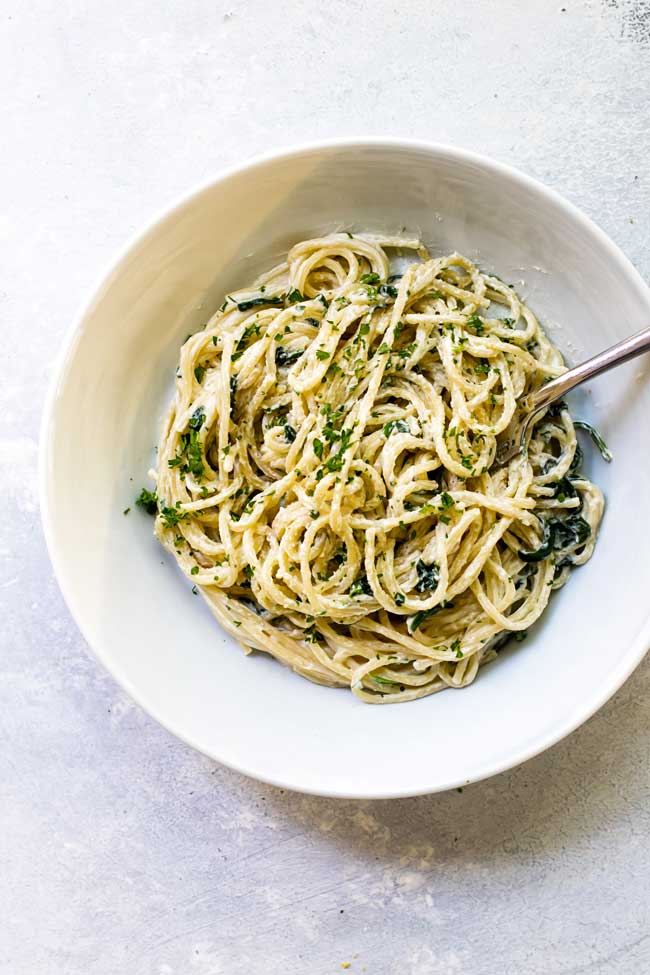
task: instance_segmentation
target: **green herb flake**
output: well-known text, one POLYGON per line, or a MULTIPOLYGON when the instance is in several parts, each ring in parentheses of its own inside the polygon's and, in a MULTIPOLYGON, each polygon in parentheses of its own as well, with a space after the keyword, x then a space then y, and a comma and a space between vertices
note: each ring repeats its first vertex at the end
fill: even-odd
POLYGON ((415 351, 417 347, 417 343, 413 342, 407 346, 397 350, 397 353, 401 359, 406 359, 410 358, 415 351))
POLYGON ((316 628, 314 624, 313 624, 304 630, 304 635, 307 642, 313 643, 322 642, 324 638, 320 632, 316 628))
POLYGON ((437 586, 439 581, 440 565, 435 561, 428 564, 422 560, 418 560, 416 564, 416 569, 418 580, 415 587, 417 593, 432 592, 437 586))
POLYGON ((144 487, 136 499, 136 504, 141 507, 150 515, 156 515, 158 508, 158 499, 156 491, 150 492, 144 487))
MULTIPOLYGON (((160 513, 165 527, 170 528, 176 526, 180 521, 185 520, 189 517, 188 512, 180 511, 177 506, 167 506, 163 505, 160 509, 160 513)), ((177 505, 181 503, 178 501, 177 505)))
POLYGON ((389 421, 383 426, 382 431, 385 437, 387 438, 394 432, 410 433, 410 427, 407 421, 402 419, 395 419, 390 421, 389 421))
POLYGON ((381 685, 397 686, 396 682, 382 677, 378 675, 372 675, 372 680, 381 685))
POLYGON ((467 320, 465 324, 475 330, 475 334, 479 336, 483 334, 485 330, 485 327, 483 322, 479 316, 473 313, 467 320))
POLYGON ((202 426, 205 420, 205 410, 203 406, 199 406, 193 413, 189 421, 189 426, 191 430, 198 431, 202 426))
POLYGON ((372 595, 372 590, 366 576, 362 575, 355 580, 351 585, 348 591, 348 595, 355 597, 362 595, 372 595))
POLYGON ((187 446, 187 464, 188 472, 192 474, 196 478, 200 479, 204 474, 203 454, 201 445, 199 441, 197 430, 191 430, 189 442, 187 446))
POLYGON ((454 604, 443 600, 441 603, 431 609, 418 612, 414 616, 409 618, 408 624, 409 630, 412 633, 416 631, 421 625, 425 621, 441 611, 449 608, 453 608, 454 604))
POLYGON ((303 354, 305 350, 301 349, 290 350, 283 347, 276 348, 275 357, 275 365, 281 367, 290 365, 297 361, 303 354))
POLYGON ((255 307, 271 305, 270 306, 282 307, 284 303, 283 297, 282 295, 272 296, 261 295, 261 296, 249 299, 247 299, 237 303, 237 307, 240 312, 243 312, 255 307))
POLYGON ((378 289, 379 294, 384 297, 396 298, 399 290, 390 284, 382 284, 378 289))

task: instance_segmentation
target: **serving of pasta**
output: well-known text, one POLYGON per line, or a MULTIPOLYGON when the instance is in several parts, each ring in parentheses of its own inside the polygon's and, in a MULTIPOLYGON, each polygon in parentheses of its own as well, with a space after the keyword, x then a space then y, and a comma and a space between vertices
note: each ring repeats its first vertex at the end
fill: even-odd
POLYGON ((156 514, 155 532, 221 623, 246 649, 268 652, 300 674, 320 684, 348 688, 364 702, 383 703, 412 700, 444 688, 467 686, 507 638, 521 638, 546 609, 551 592, 592 555, 603 508, 602 492, 580 472, 582 455, 567 405, 554 403, 536 424, 528 450, 501 467, 495 464, 496 447, 533 390, 564 371, 563 359, 512 287, 457 253, 432 257, 419 240, 338 233, 296 244, 282 262, 245 289, 228 294, 214 316, 182 345, 174 395, 159 438, 155 492, 143 491, 140 501, 156 514))

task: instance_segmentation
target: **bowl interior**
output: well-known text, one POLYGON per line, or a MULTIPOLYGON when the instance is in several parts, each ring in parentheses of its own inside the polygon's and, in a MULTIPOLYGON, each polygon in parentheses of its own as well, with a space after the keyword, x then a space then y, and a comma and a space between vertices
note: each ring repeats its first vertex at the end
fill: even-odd
POLYGON ((453 150, 413 144, 367 143, 322 146, 262 161, 224 177, 180 204, 132 247, 106 279, 73 335, 54 389, 44 427, 43 504, 48 543, 64 594, 89 643, 109 670, 148 711, 180 737, 214 757, 259 778, 309 792, 360 796, 403 795, 443 789, 487 775, 525 759, 571 730, 607 698, 640 659, 648 636, 647 568, 650 539, 647 485, 650 480, 650 452, 641 448, 650 407, 647 361, 639 360, 595 381, 572 399, 574 413, 597 424, 615 453, 609 467, 587 447, 590 474, 606 493, 607 509, 595 555, 552 600, 545 616, 526 640, 483 669, 471 687, 400 706, 370 707, 345 692, 314 686, 263 655, 243 656, 152 537, 152 522, 132 504, 153 460, 160 418, 169 396, 180 343, 210 316, 227 290, 245 284, 284 255, 293 242, 335 229, 419 233, 435 254, 458 250, 517 286, 569 360, 577 361, 648 324, 650 307, 647 290, 625 259, 599 231, 559 198, 511 170, 453 150))

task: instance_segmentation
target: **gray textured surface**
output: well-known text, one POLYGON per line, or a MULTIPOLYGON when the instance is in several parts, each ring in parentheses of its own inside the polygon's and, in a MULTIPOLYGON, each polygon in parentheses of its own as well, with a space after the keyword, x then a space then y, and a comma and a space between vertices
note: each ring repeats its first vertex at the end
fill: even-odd
POLYGON ((0 76, 3 147, 0 157, 0 308, 5 365, 0 395, 3 519, 1 576, 0 781, 0 972, 15 975, 251 975, 327 975, 350 961, 350 973, 425 975, 636 975, 650 970, 650 761, 650 668, 646 662, 608 706, 570 739, 524 767, 456 794, 378 804, 328 801, 285 794, 230 773, 179 744, 138 710, 89 655, 53 581, 40 530, 36 494, 37 433, 44 388, 65 328, 106 262, 133 231, 186 188, 252 153, 313 137, 365 133, 409 135, 453 142, 508 160, 560 190, 598 221, 650 279, 650 7, 624 0, 493 2, 261 2, 116 0, 109 4, 76 0, 5 1, 0 12, 0 76))

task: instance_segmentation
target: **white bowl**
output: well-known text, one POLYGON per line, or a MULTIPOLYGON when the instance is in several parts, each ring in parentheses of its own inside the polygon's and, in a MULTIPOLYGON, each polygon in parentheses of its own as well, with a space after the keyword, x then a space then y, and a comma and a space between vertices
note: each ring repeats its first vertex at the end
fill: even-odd
POLYGON ((147 476, 182 339, 206 320, 228 290, 247 283, 278 260, 294 242, 338 228, 420 234, 436 254, 458 249, 509 281, 525 281, 521 289, 568 360, 577 361, 650 323, 650 291, 623 255, 596 226, 555 193, 509 167, 455 148, 406 141, 366 139, 323 143, 269 156, 230 170, 171 209, 130 246, 106 276, 72 332, 48 398, 42 437, 41 498, 47 543, 64 596, 85 637, 101 661, 137 702, 175 735, 219 761, 262 780, 305 792, 348 797, 394 797, 442 790, 486 777, 530 758, 568 734, 600 707, 638 664, 650 642, 649 569, 650 536, 648 427, 650 383, 638 379, 648 360, 621 367, 573 398, 574 413, 597 423, 615 453, 610 467, 587 448, 590 473, 607 495, 607 510, 593 561, 575 571, 528 639, 483 669, 471 687, 396 706, 366 706, 346 691, 315 686, 263 655, 245 657, 217 623, 152 536, 152 521, 132 504, 147 476))

